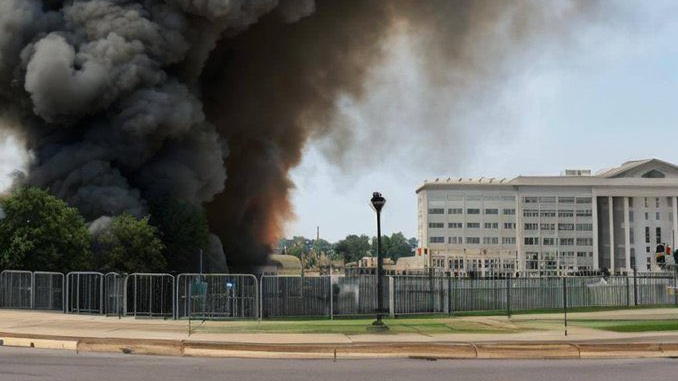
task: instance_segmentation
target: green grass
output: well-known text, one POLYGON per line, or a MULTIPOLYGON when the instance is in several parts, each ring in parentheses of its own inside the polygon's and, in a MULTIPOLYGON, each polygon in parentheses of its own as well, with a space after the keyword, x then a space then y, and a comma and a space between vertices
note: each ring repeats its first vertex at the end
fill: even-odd
MULTIPOLYGON (((238 322, 214 322, 202 324, 196 322, 192 332, 209 333, 311 333, 320 334, 325 333, 348 334, 362 334, 367 333, 367 327, 371 325, 374 319, 366 319, 337 320, 331 321, 326 320, 286 321, 238 322)), ((437 319, 433 318, 423 319, 385 319, 384 321, 390 328, 389 333, 415 333, 424 334, 447 333, 510 333, 519 332, 525 330, 512 326, 496 326, 456 319, 437 319)))
POLYGON ((678 320, 573 320, 569 322, 574 325, 608 331, 618 332, 623 333, 642 332, 671 331, 678 331, 678 320))

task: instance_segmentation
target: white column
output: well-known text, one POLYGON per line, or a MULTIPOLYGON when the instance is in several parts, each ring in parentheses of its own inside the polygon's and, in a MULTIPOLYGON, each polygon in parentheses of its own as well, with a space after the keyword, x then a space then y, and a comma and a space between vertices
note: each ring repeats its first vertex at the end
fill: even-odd
POLYGON ((598 232, 598 222, 597 201, 597 197, 594 191, 592 198, 592 213, 593 235, 593 257, 592 270, 599 270, 599 258, 598 239, 599 241, 598 232))
POLYGON ((609 228, 610 250, 610 273, 613 273, 615 268, 614 245, 614 232, 613 209, 613 197, 608 195, 608 200, 609 208, 608 212, 609 224, 609 228))
POLYGON ((676 240, 678 233, 678 197, 674 196, 672 201, 673 221, 672 247, 672 252, 675 251, 676 240))
POLYGON ((631 260, 630 232, 629 211, 629 197, 623 197, 624 207, 624 223, 625 245, 625 267, 629 272, 631 268, 630 264, 631 260))

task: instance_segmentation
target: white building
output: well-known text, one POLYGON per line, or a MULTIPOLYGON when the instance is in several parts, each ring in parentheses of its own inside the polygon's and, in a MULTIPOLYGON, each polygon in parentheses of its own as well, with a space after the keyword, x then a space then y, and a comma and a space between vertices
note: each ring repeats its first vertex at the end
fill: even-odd
POLYGON ((621 166, 591 174, 591 170, 567 170, 559 176, 521 176, 511 179, 482 178, 478 179, 451 178, 426 181, 418 190, 418 236, 421 247, 418 253, 430 253, 433 267, 455 273, 477 272, 483 274, 502 272, 521 272, 532 275, 546 275, 558 273, 607 269, 614 272, 655 270, 656 244, 662 243, 673 247, 678 226, 678 166, 656 159, 625 162, 621 166))

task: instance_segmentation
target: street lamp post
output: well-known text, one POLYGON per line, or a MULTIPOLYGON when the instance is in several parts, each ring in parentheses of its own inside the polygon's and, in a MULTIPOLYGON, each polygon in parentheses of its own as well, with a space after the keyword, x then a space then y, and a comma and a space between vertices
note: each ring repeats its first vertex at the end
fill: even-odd
POLYGON ((382 322, 382 315, 384 311, 383 306, 383 258, 381 254, 381 229, 380 222, 381 224, 380 214, 382 209, 385 204, 386 200, 379 192, 374 192, 371 201, 371 207, 375 210, 377 217, 377 311, 376 320, 372 325, 378 330, 385 330, 389 328, 382 322))

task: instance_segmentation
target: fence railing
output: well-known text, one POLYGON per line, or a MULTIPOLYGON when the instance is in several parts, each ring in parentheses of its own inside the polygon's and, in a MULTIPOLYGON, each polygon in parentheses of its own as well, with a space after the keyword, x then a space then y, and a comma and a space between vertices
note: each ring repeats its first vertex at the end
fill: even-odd
MULTIPOLYGON (((255 276, 247 274, 181 274, 175 277, 169 274, 129 274, 86 272, 56 273, 5 270, 0 273, 0 308, 47 310, 81 314, 102 314, 122 316, 203 319, 243 319, 287 317, 327 317, 376 314, 377 309, 377 279, 376 275, 303 277, 297 276, 255 276)), ((675 274, 634 274, 633 275, 526 278, 463 278, 439 275, 401 275, 384 277, 383 307, 392 316, 422 314, 449 314, 474 311, 504 311, 508 314, 515 310, 560 309, 566 300, 568 307, 622 307, 648 305, 678 306, 678 291, 675 274)))

